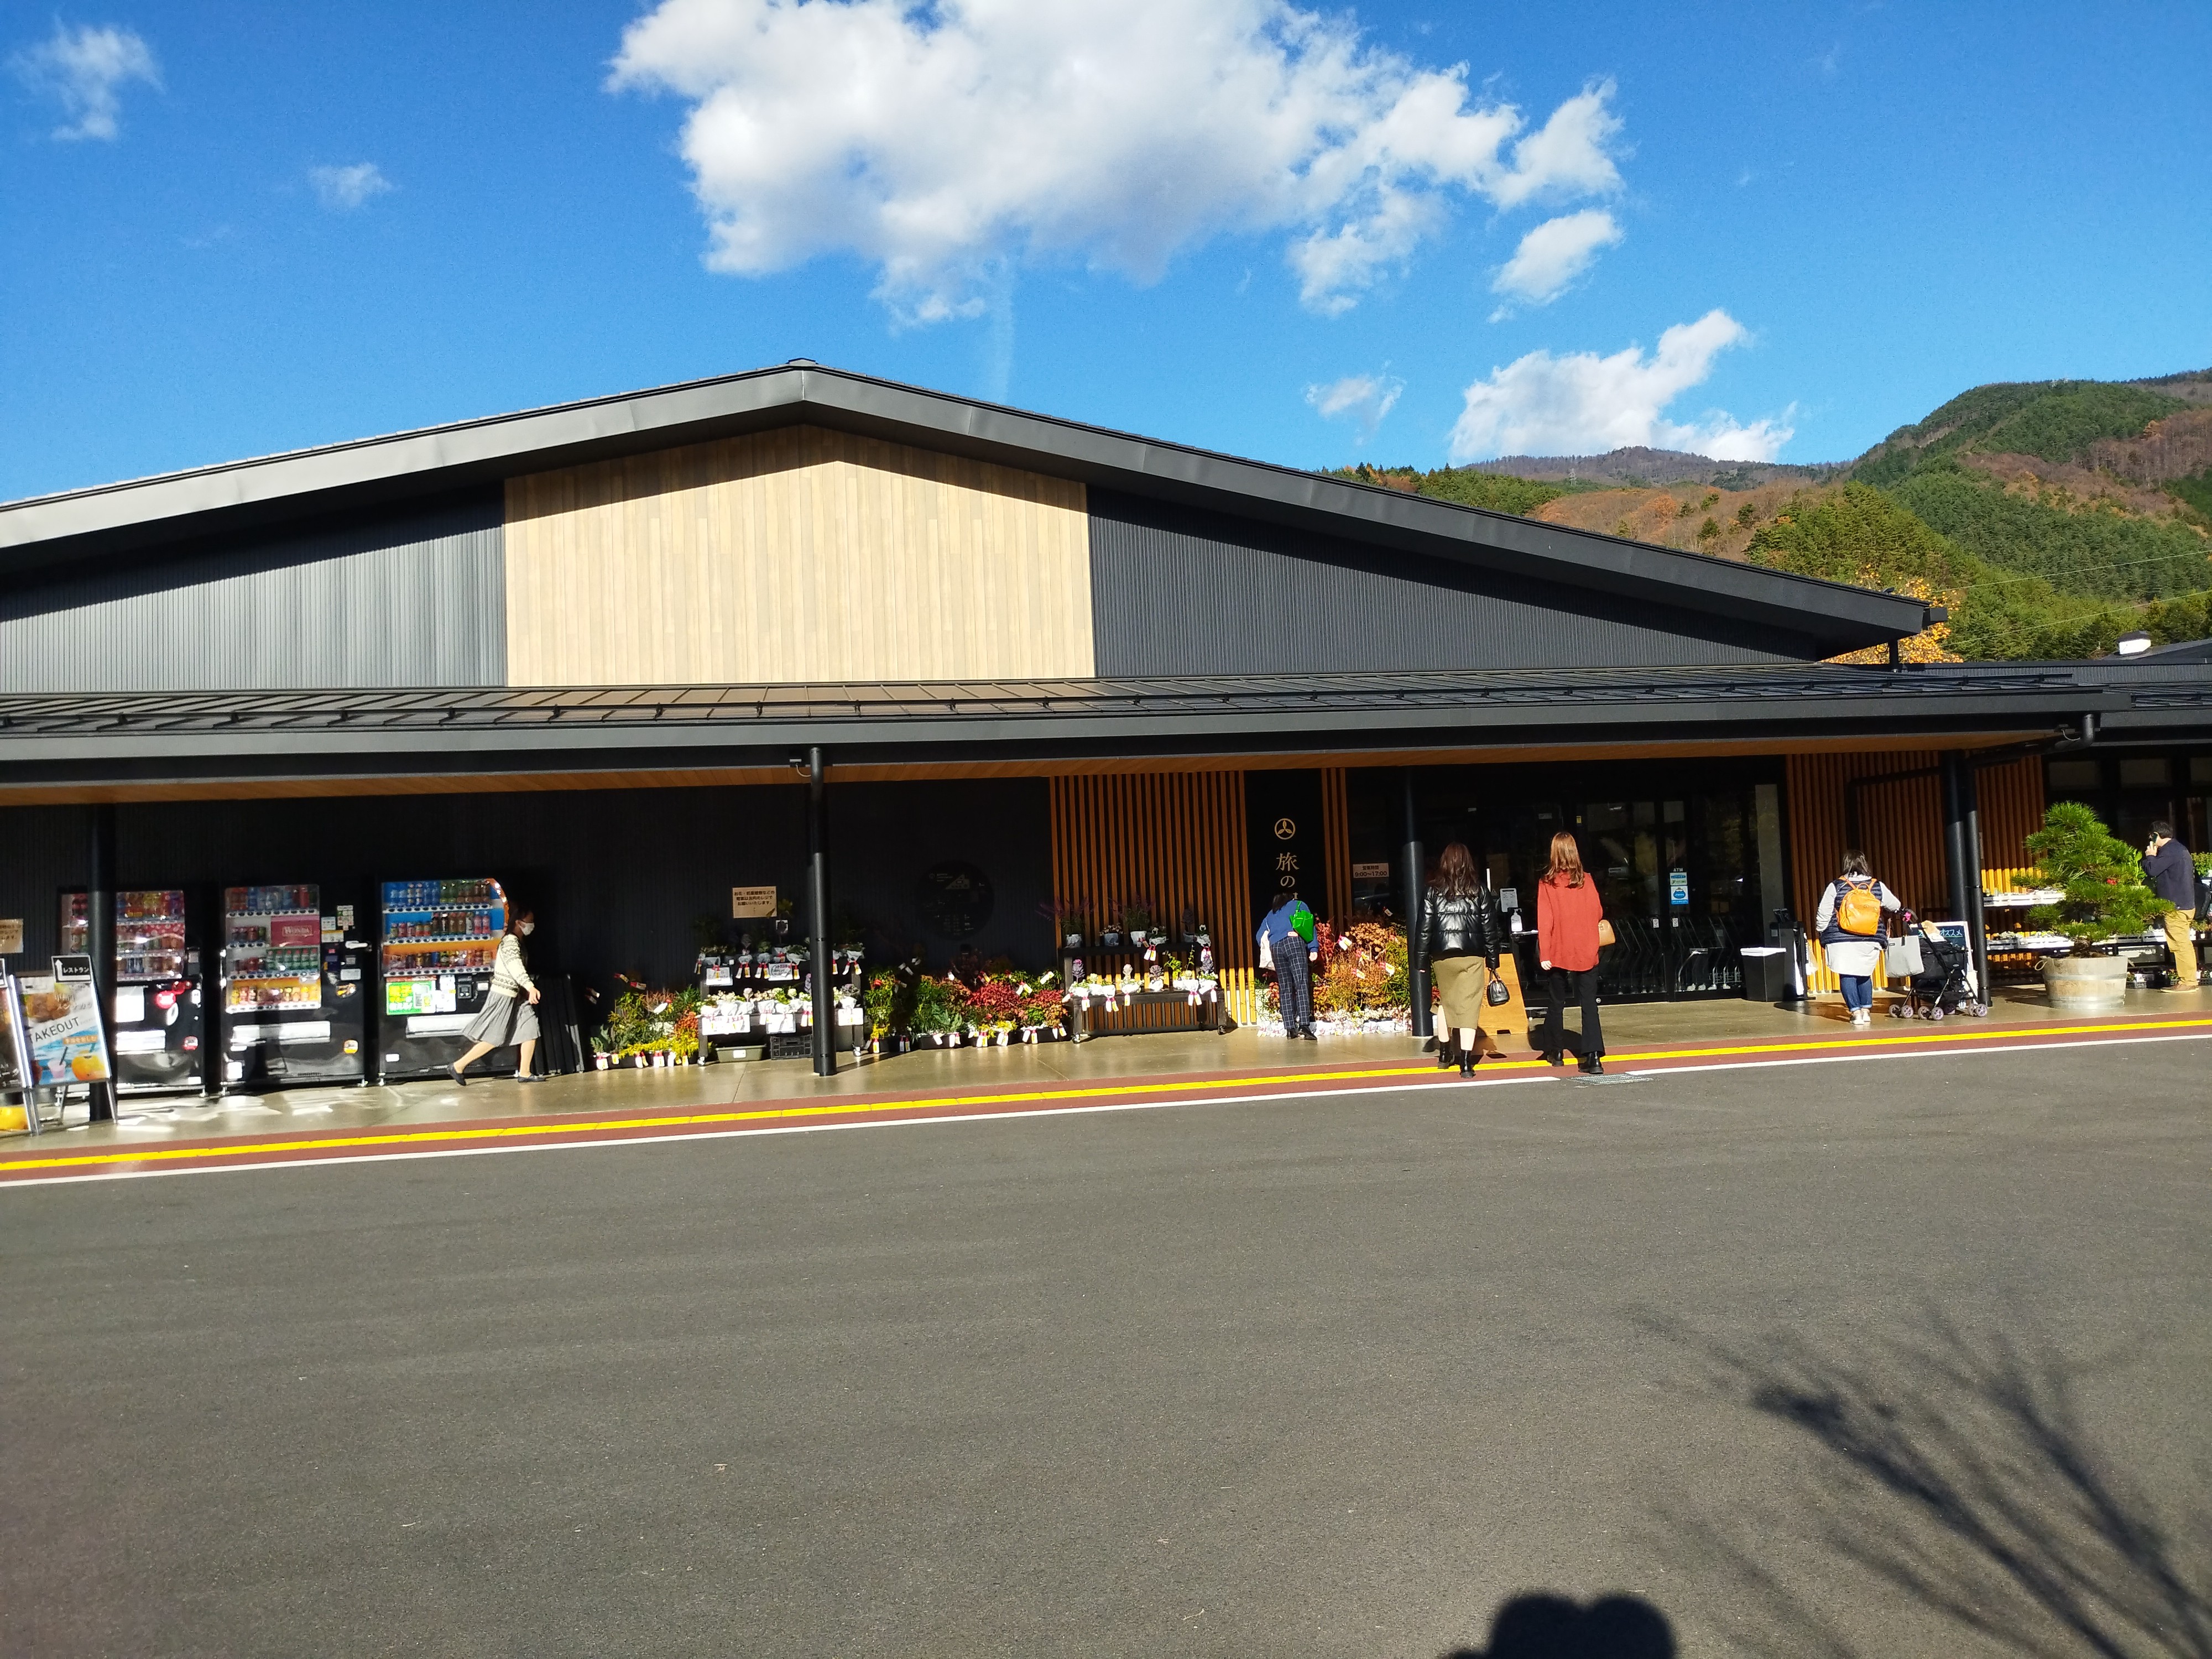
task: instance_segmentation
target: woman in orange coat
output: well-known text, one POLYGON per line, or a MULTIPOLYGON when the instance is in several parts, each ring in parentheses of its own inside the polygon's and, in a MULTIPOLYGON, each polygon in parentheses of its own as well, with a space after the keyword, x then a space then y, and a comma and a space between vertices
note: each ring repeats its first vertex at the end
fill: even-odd
POLYGON ((1603 1047, 1597 1002, 1597 976, 1602 908, 1595 884, 1583 870, 1574 836, 1562 832, 1552 837, 1549 868, 1537 885, 1539 955, 1546 975, 1549 1006, 1539 1047, 1547 1064, 1564 1065, 1562 1009, 1571 992, 1580 1003, 1582 1016, 1580 1070, 1588 1075, 1601 1075, 1603 1047))

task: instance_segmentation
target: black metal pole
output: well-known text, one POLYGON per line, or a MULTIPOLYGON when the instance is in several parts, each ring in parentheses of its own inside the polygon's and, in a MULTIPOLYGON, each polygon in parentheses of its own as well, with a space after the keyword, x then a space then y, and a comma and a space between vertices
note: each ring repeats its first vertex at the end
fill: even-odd
POLYGON ((1972 957, 1978 997, 1984 1004, 1990 1001, 1980 828, 1978 814, 1978 777, 1977 770, 1970 764, 1960 767, 1964 811, 1964 838, 1969 902, 1968 927, 1972 957))
POLYGON ((1413 769, 1407 768, 1403 775, 1403 900, 1408 939, 1408 969, 1412 1035, 1425 1040, 1433 1035, 1429 975, 1425 969, 1414 966, 1415 933, 1420 923, 1425 884, 1425 855, 1419 836, 1413 769))
POLYGON ((1966 923, 1971 930, 1972 921, 1968 883, 1964 759, 1958 751, 1944 751, 1941 763, 1944 848, 1951 917, 1966 923))
MULTIPOLYGON (((92 962, 94 988, 105 1047, 112 1066, 114 1050, 113 1006, 116 979, 115 872, 116 809, 112 804, 100 804, 91 807, 87 900, 88 948, 92 962)), ((89 1085, 89 1110, 92 1121, 112 1121, 116 1115, 116 1090, 112 1081, 89 1085)))
POLYGON ((812 989, 814 1072, 817 1076, 834 1076, 837 1069, 834 992, 830 948, 830 897, 826 816, 826 769, 821 749, 817 745, 808 750, 808 804, 810 945, 809 956, 812 989))

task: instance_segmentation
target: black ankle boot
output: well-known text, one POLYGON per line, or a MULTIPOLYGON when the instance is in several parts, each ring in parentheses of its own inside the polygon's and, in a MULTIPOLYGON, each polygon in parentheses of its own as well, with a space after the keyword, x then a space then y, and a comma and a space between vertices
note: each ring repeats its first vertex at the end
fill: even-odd
POLYGON ((1595 1053, 1584 1054, 1579 1063, 1579 1070, 1586 1075, 1595 1076, 1604 1075, 1601 1055, 1595 1053))
POLYGON ((1460 1060, 1460 1073, 1464 1077, 1471 1077, 1480 1059, 1479 1051, 1472 1051, 1462 1054, 1460 1060))
POLYGON ((1455 1044, 1449 1039, 1439 1040, 1437 1046, 1437 1065, 1439 1069, 1449 1069, 1456 1057, 1455 1044))

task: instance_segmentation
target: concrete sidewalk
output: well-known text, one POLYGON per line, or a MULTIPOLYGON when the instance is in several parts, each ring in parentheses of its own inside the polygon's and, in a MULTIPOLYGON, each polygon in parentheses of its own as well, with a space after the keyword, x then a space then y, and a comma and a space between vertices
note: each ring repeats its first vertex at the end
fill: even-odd
MULTIPOLYGON (((87 1124, 82 1103, 71 1104, 64 1130, 0 1137, 11 1158, 136 1147, 462 1122, 552 1120, 599 1114, 675 1113, 754 1103, 848 1103, 855 1112, 929 1096, 977 1097, 1064 1086, 1252 1081, 1316 1072, 1397 1072, 1423 1060, 1422 1045, 1407 1036, 1329 1036, 1309 1044, 1244 1029, 1231 1033, 1139 1036, 996 1048, 922 1049, 907 1054, 842 1060, 836 1077, 816 1078, 806 1060, 761 1061, 641 1071, 589 1072, 529 1085, 490 1078, 464 1088, 440 1080, 228 1095, 130 1097, 118 1123, 87 1124)), ((1739 1000, 1631 1004, 1603 1010, 1608 1057, 1617 1070, 1644 1054, 1692 1046, 1856 1040, 1839 1000, 1831 996, 1796 1012, 1739 1000)), ((1886 1018, 1880 1001, 1871 1038, 1907 1033, 1971 1033, 2197 1017, 2212 1013, 2212 992, 2129 992, 2124 1011, 2090 1017, 2051 1010, 2039 989, 2000 989, 1989 1018, 1931 1024, 1886 1018)), ((1495 1042, 1498 1056, 1524 1060, 1532 1052, 1526 1033, 1513 1032, 1495 1042)))

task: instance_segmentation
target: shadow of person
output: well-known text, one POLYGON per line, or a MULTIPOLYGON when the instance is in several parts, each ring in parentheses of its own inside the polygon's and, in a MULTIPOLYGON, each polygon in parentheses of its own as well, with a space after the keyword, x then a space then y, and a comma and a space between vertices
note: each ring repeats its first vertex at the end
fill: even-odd
POLYGON ((1601 1596, 1585 1606, 1564 1595, 1534 1593, 1517 1595, 1498 1608, 1485 1649, 1456 1649, 1443 1659, 1674 1659, 1678 1649, 1670 1622, 1654 1605, 1641 1597, 1620 1594, 1601 1596))

